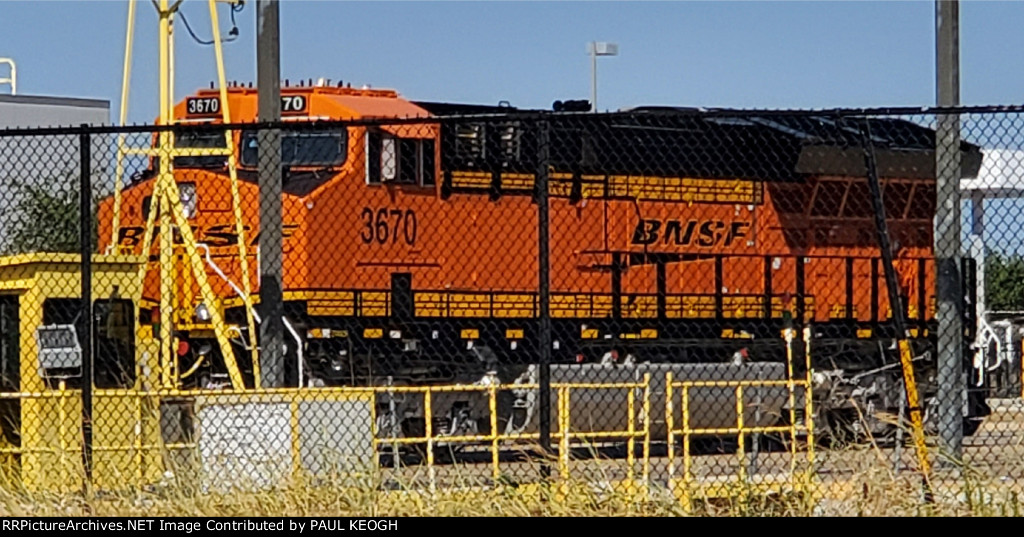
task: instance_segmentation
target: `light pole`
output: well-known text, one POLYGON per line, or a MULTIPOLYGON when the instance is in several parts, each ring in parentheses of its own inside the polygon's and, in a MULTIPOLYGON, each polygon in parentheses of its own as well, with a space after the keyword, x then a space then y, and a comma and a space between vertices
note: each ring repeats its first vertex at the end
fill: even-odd
POLYGON ((589 42, 587 48, 591 58, 591 112, 597 112, 597 56, 618 56, 618 45, 614 43, 604 42, 589 42))

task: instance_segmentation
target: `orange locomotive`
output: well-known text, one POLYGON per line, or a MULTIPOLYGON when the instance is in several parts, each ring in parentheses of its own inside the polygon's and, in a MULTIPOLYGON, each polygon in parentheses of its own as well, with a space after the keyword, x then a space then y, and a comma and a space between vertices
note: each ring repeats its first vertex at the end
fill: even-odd
MULTIPOLYGON (((778 361, 786 358, 780 331, 787 326, 812 326, 814 368, 837 378, 870 371, 853 383, 878 382, 882 408, 895 408, 899 400, 898 369, 884 367, 895 360, 870 337, 894 337, 858 132, 843 118, 700 114, 682 110, 640 109, 610 114, 542 114, 509 108, 410 102, 392 91, 311 85, 281 89, 285 120, 321 120, 321 126, 298 121, 282 135, 285 315, 301 330, 304 367, 289 367, 290 384, 364 385, 382 383, 429 383, 475 380, 490 369, 511 377, 537 357, 538 275, 538 222, 535 185, 541 149, 549 155, 551 312, 555 362, 595 362, 608 355, 655 362, 726 362, 739 351, 749 361, 778 361)), ((935 314, 932 227, 935 199, 933 131, 903 120, 871 119, 887 215, 907 317, 924 352, 935 314)), ((198 241, 208 246, 213 264, 235 283, 241 278, 225 156, 176 157, 173 170, 198 241)), ((257 267, 256 130, 242 128, 235 133, 249 266, 257 267)), ((222 132, 199 126, 220 111, 220 91, 200 91, 175 106, 177 120, 197 126, 177 129, 178 146, 225 144, 222 132)), ((123 193, 116 248, 139 253, 152 182, 144 172, 123 193)), ((185 285, 174 322, 180 338, 198 342, 210 336, 195 313, 199 293, 185 285)), ((227 93, 233 117, 242 122, 256 120, 256 90, 233 85, 227 93)), ((228 308, 228 317, 244 326, 242 306, 230 284, 209 270, 211 283, 228 308)), ((111 237, 112 199, 100 207, 101 238, 111 237)), ((977 147, 966 146, 967 173, 981 164, 977 147)), ((146 284, 151 299, 159 292, 153 270, 146 284)), ((205 378, 219 373, 214 359, 205 378)), ((249 287, 260 287, 254 267, 249 287)), ((251 383, 251 365, 241 364, 251 383)))

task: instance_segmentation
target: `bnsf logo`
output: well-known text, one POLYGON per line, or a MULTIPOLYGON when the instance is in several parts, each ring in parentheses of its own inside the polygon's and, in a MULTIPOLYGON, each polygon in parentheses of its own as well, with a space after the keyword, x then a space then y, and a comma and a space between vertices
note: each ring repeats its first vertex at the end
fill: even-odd
MULTIPOLYGON (((194 236, 197 241, 203 243, 212 248, 234 246, 238 245, 238 237, 234 224, 219 224, 204 227, 196 226, 191 227, 194 236)), ((144 228, 139 226, 126 226, 119 229, 118 238, 118 244, 123 247, 134 248, 140 244, 144 236, 144 228)), ((282 224, 282 238, 287 239, 293 235, 298 226, 297 224, 282 224)), ((251 234, 250 226, 245 226, 244 230, 248 233, 247 237, 250 246, 255 246, 259 244, 259 233, 251 234)), ((174 242, 179 245, 182 241, 179 234, 175 233, 174 242)), ((160 230, 159 226, 154 226, 154 238, 159 236, 160 230)), ((289 243, 286 239, 284 246, 285 252, 290 249, 289 243)))
POLYGON ((708 220, 704 221, 694 220, 685 221, 673 220, 641 219, 637 224, 634 230, 631 243, 638 245, 649 245, 660 244, 664 245, 712 247, 720 244, 727 247, 733 244, 736 240, 747 237, 751 226, 750 222, 740 221, 726 222, 718 220, 708 220))

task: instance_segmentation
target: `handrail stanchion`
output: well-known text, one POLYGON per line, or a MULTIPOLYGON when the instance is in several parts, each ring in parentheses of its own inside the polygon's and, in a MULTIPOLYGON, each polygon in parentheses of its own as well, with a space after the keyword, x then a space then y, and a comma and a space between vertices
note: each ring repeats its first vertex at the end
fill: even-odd
POLYGON ((649 499, 650 491, 650 454, 651 432, 650 395, 650 373, 645 373, 644 378, 643 406, 644 426, 643 459, 643 464, 642 468, 643 476, 643 494, 645 499, 649 499))
POLYGON ((635 409, 635 395, 636 388, 632 385, 628 391, 627 410, 628 414, 627 423, 628 440, 627 445, 627 480, 630 492, 633 490, 635 474, 635 442, 636 438, 635 409))
POLYGON ((743 385, 739 383, 736 387, 736 409, 737 415, 738 445, 737 452, 739 460, 739 473, 741 482, 746 482, 748 478, 747 469, 745 462, 746 453, 745 446, 744 414, 743 395, 743 385))
POLYGON ((498 428, 496 387, 492 384, 489 388, 490 433, 491 438, 492 470, 493 483, 496 488, 500 477, 499 464, 499 437, 498 428))
POLYGON ((431 392, 428 388, 424 393, 425 437, 426 435, 426 455, 428 470, 429 489, 432 499, 436 494, 436 479, 434 464, 434 446, 432 420, 432 401, 431 392))
POLYGON ((668 485, 671 489, 675 471, 675 441, 674 420, 673 397, 672 388, 673 376, 671 371, 667 371, 665 377, 665 404, 666 412, 665 417, 667 440, 668 475, 667 480, 668 485))
POLYGON ((568 483, 570 476, 569 464, 570 436, 570 411, 569 390, 567 386, 563 385, 559 387, 559 423, 560 445, 559 460, 560 458, 560 480, 563 500, 567 497, 568 491, 568 483))

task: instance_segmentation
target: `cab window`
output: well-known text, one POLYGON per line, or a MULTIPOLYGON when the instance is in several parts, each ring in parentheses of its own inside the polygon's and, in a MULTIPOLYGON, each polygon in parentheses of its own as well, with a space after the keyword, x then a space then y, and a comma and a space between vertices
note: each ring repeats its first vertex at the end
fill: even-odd
MULTIPOLYGON (((325 131, 282 132, 282 142, 281 155, 282 165, 288 167, 331 167, 344 165, 347 154, 347 130, 343 129, 325 131)), ((242 135, 241 162, 243 166, 254 167, 258 166, 258 133, 254 131, 245 131, 242 135)))
MULTIPOLYGON (((223 149, 227 147, 224 131, 210 130, 195 130, 185 129, 175 132, 175 145, 179 148, 223 149)), ((206 156, 179 156, 174 158, 174 167, 179 168, 221 168, 227 166, 227 155, 208 155, 206 156)))
POLYGON ((435 143, 433 139, 401 138, 385 133, 372 131, 367 134, 366 155, 367 160, 366 173, 366 182, 371 185, 388 184, 395 184, 419 186, 435 186, 435 143))

